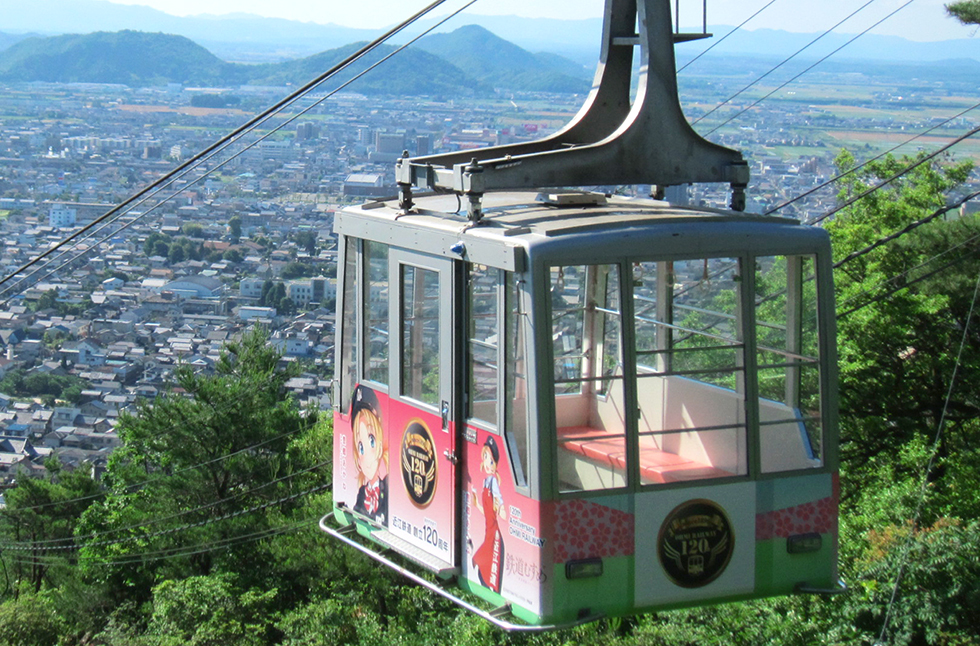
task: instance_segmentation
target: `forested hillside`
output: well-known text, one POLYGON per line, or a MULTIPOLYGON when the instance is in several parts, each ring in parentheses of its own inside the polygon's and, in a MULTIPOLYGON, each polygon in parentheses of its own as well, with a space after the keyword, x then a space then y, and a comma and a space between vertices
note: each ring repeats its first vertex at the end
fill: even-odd
MULTIPOLYGON (((980 407, 975 386, 980 378, 980 328, 976 306, 980 272, 980 221, 944 209, 971 171, 970 165, 927 162, 865 197, 866 189, 906 168, 913 160, 887 158, 863 167, 842 179, 839 213, 824 223, 835 243, 841 390, 842 474, 840 565, 850 592, 831 598, 801 596, 653 614, 533 637, 508 636, 322 536, 315 523, 329 508, 331 433, 328 412, 301 411, 279 394, 290 375, 258 332, 228 346, 213 375, 180 369, 173 391, 120 421, 123 447, 115 452, 100 483, 49 463, 47 479, 25 480, 6 493, 7 506, 0 515, 3 580, 0 607, 0 644, 36 645, 71 644, 153 645, 188 644, 585 644, 742 645, 771 644, 980 644, 980 407)), ((855 164, 846 151, 838 157, 842 171, 855 164)))
MULTIPOLYGON (((350 44, 296 60, 256 65, 224 62, 188 38, 169 34, 124 31, 16 39, 0 34, 0 82, 111 83, 134 87, 157 86, 169 83, 225 87, 300 84, 317 77, 357 51, 364 43, 350 44), (13 42, 5 49, 4 38, 13 42)), ((426 96, 461 96, 492 95, 495 88, 533 92, 586 93, 589 88, 589 71, 557 55, 532 54, 476 26, 467 26, 450 33, 431 36, 391 58, 386 65, 358 80, 356 91, 367 94, 426 96), (496 56, 487 58, 485 51, 496 51, 496 56)), ((333 80, 335 87, 396 50, 395 46, 383 44, 333 80)))

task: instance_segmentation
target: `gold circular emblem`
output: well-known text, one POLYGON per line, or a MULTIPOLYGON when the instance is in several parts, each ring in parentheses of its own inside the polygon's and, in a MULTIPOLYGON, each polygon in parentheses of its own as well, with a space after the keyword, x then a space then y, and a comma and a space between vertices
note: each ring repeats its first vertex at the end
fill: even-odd
POLYGON ((714 501, 698 499, 685 502, 674 509, 663 522, 658 538, 658 556, 665 573, 677 585, 687 588, 695 588, 704 586, 715 580, 726 568, 733 554, 735 539, 729 519, 723 509, 714 501))
POLYGON ((410 422, 403 435, 401 446, 401 469, 403 481, 407 492, 413 504, 421 508, 427 507, 432 501, 435 493, 437 480, 436 475, 436 454, 432 434, 423 422, 417 419, 410 422))

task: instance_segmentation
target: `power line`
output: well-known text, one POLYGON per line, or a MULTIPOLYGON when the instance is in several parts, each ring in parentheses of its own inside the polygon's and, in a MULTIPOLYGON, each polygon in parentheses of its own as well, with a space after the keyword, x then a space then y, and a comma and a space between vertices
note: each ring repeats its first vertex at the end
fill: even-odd
MULTIPOLYGON (((839 305, 846 305, 859 297, 903 278, 945 256, 980 239, 979 233, 950 248, 925 260, 914 267, 880 282, 871 288, 863 290, 859 293, 849 297, 839 305)), ((929 273, 927 277, 935 274, 968 258, 970 254, 965 255, 935 271, 929 273)), ((879 297, 861 306, 848 310, 845 315, 881 300, 879 297)), ((920 281, 921 277, 913 281, 891 291, 889 295, 920 281)), ((839 313, 838 318, 843 317, 839 313)))
POLYGON ((713 42, 712 44, 677 70, 678 74, 710 51, 719 45, 749 22, 760 14, 778 0, 770 0, 769 2, 746 19, 718 40, 713 42))
POLYGON ((31 511, 50 507, 70 504, 100 498, 112 493, 116 495, 132 493, 150 484, 162 481, 183 473, 213 465, 241 454, 253 451, 264 446, 281 440, 307 429, 307 427, 301 427, 277 436, 207 461, 183 467, 169 474, 157 476, 146 480, 125 486, 121 491, 103 491, 98 493, 60 501, 56 501, 25 507, 17 507, 15 511, 31 511))
POLYGON ((151 197, 184 174, 199 163, 238 139, 285 108, 304 96, 311 90, 375 49, 380 45, 445 2, 447 0, 435 0, 431 4, 362 47, 326 72, 317 77, 233 131, 220 139, 111 209, 91 223, 81 228, 7 275, 0 279, 1 287, 15 276, 29 269, 85 233, 113 217, 138 200, 151 197))
POLYGON ((909 555, 924 503, 931 473, 937 456, 940 443, 944 432, 947 415, 966 344, 971 323, 980 291, 980 272, 978 274, 973 297, 964 327, 960 345, 954 366, 930 455, 922 476, 918 500, 909 533, 902 551, 899 568, 877 643, 883 644, 908 560, 909 555))
MULTIPOLYGON (((864 308, 882 301, 901 291, 941 273, 950 268, 971 257, 974 254, 970 253, 962 256, 934 270, 916 278, 904 284, 876 297, 861 305, 837 314, 836 318, 840 320, 864 308)), ((974 240, 980 236, 976 236, 970 240, 974 240)), ((906 275, 910 272, 906 272, 902 275, 906 275)))
POLYGON ((310 488, 304 491, 258 505, 200 521, 158 531, 121 538, 67 545, 47 545, 51 542, 95 538, 118 531, 136 529, 215 506, 232 498, 207 504, 196 509, 166 517, 152 520, 147 523, 112 530, 99 534, 93 534, 83 537, 74 537, 66 539, 53 539, 49 541, 41 541, 0 544, 0 549, 11 551, 47 552, 75 550, 86 547, 99 547, 149 539, 190 530, 259 511, 329 488, 332 484, 328 483, 310 488))
MULTIPOLYGON (((375 69, 476 2, 477 0, 470 1, 423 31, 379 60, 315 101, 305 108, 228 158, 213 168, 207 170, 199 177, 164 198, 159 202, 95 243, 92 247, 79 253, 38 279, 35 284, 59 272, 91 251, 91 249, 123 231, 152 213, 155 209, 215 172, 322 103, 329 98, 375 69)), ((121 215, 116 217, 78 241, 89 239, 115 222, 121 215)), ((17 287, 42 271, 36 271, 16 283, 10 291, 16 291, 17 287)), ((52 262, 58 261, 71 251, 61 252, 52 262)), ((130 206, 126 212, 134 206, 144 203, 152 195, 130 206)), ((220 151, 216 151, 199 161, 207 161, 220 151)), ((183 174, 169 182, 167 186, 182 178, 183 174)), ((14 275, 23 271, 23 267, 16 270, 14 275)), ((153 195, 163 190, 162 185, 153 195)), ((9 275, 0 285, 11 277, 9 275)))
POLYGON ((762 97, 716 126, 704 135, 707 136, 712 134, 771 96, 787 85, 793 82, 843 49, 915 1, 916 0, 907 0, 907 2, 890 13, 872 25, 850 39, 845 43, 806 68, 762 97))
MULTIPOLYGON (((108 566, 118 566, 143 563, 150 561, 184 557, 227 549, 264 539, 295 532, 316 523, 315 518, 279 527, 261 530, 253 533, 240 535, 190 546, 184 546, 146 552, 124 554, 117 558, 101 558, 91 555, 75 554, 72 558, 92 564, 108 566)), ((39 556, 23 556, 10 558, 12 563, 27 565, 50 565, 63 562, 63 557, 39 556)))
POLYGON ((826 219, 866 197, 892 182, 902 177, 921 165, 933 159, 950 148, 980 132, 980 127, 976 127, 942 147, 918 160, 897 173, 864 191, 832 210, 814 219, 807 222, 807 224, 813 225, 826 219))
POLYGON ((965 203, 980 195, 980 190, 968 195, 953 203, 938 209, 926 217, 911 223, 902 229, 888 236, 881 238, 870 245, 860 250, 853 252, 832 266, 836 269, 847 263, 899 238, 949 212, 960 207, 965 203))
POLYGON ((827 186, 856 172, 867 165, 885 157, 902 147, 948 124, 952 121, 980 107, 980 102, 970 107, 936 125, 929 128, 900 143, 886 151, 844 172, 765 212, 764 215, 770 215, 818 191, 827 186))
POLYGON ((736 98, 743 93, 780 68, 801 53, 829 34, 864 9, 875 2, 877 0, 870 0, 833 26, 822 33, 796 52, 785 59, 727 99, 709 111, 692 122, 692 126, 696 124, 736 98))

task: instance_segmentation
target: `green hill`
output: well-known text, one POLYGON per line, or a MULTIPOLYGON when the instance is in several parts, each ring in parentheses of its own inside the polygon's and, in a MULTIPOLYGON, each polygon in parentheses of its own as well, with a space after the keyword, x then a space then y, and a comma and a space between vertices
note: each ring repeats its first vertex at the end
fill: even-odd
MULTIPOLYGON (((23 40, 0 53, 0 81, 9 82, 31 81, 117 83, 136 87, 169 83, 223 86, 247 84, 271 85, 302 84, 321 74, 354 52, 361 44, 352 44, 301 59, 275 64, 247 65, 224 62, 189 39, 179 36, 122 31, 23 40)), ((422 50, 409 48, 355 82, 351 90, 368 94, 394 94, 444 96, 467 96, 492 93, 492 87, 471 77, 439 57, 422 50)), ((394 50, 391 46, 381 45, 351 68, 333 79, 328 87, 335 87, 394 50)))
POLYGON ((425 50, 443 58, 473 77, 499 89, 525 91, 539 91, 563 93, 583 93, 589 91, 591 75, 581 66, 553 54, 534 54, 498 37, 484 28, 476 25, 467 25, 450 33, 429 35, 418 42, 418 46, 425 50))
POLYGON ((29 39, 18 42, 0 54, 0 81, 12 82, 23 81, 117 83, 135 86, 153 85, 169 82, 196 84, 208 84, 236 82, 243 78, 241 66, 225 63, 186 37, 130 31, 121 31, 29 39))
MULTIPOLYGON (((301 59, 276 64, 248 65, 224 62, 186 37, 155 33, 122 31, 25 39, 0 52, 0 82, 78 82, 123 84, 136 87, 173 83, 218 86, 303 84, 337 64, 361 45, 352 44, 301 59)), ((350 90, 368 94, 420 95, 443 97, 489 95, 496 89, 553 92, 585 92, 589 81, 569 75, 579 70, 575 63, 550 55, 535 55, 497 37, 482 28, 473 26, 424 39, 419 46, 406 49, 354 83, 350 90)), ((383 44, 359 62, 356 67, 332 79, 328 87, 335 87, 394 49, 383 44)))
MULTIPOLYGON (((350 85, 350 90, 366 94, 421 95, 430 96, 467 96, 492 94, 492 86, 475 79, 439 57, 419 49, 407 48, 350 85)), ((356 43, 297 60, 274 64, 261 65, 248 67, 249 82, 260 85, 299 84, 314 78, 332 67, 357 50, 364 43, 356 43)), ((325 89, 337 87, 393 51, 394 46, 380 45, 350 68, 326 83, 325 89)))

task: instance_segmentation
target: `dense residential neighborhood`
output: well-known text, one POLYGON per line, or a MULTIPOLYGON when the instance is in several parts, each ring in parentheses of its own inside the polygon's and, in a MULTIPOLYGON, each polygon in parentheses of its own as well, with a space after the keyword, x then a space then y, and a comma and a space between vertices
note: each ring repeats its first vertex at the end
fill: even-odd
MULTIPOLYGON (((405 152, 416 155, 534 139, 556 131, 574 114, 584 97, 576 94, 513 93, 510 99, 464 100, 320 93, 273 120, 250 139, 242 139, 133 204, 93 235, 70 244, 48 265, 22 272, 0 288, 0 482, 41 471, 52 456, 66 467, 99 470, 118 441, 114 431, 119 415, 169 389, 171 372, 181 363, 205 371, 213 366, 224 344, 252 326, 263 326, 286 361, 299 364, 301 376, 287 386, 299 405, 330 406, 337 242, 332 233, 334 213, 345 205, 395 194, 393 164, 405 152)), ((22 83, 5 86, 0 101, 0 269, 6 278, 44 249, 56 246, 289 92, 289 87, 194 88, 175 84, 147 87, 78 83, 22 83)), ((825 182, 834 175, 840 134, 879 146, 896 130, 938 127, 937 136, 970 126, 965 117, 944 123, 932 107, 959 102, 949 83, 927 79, 903 96, 887 81, 829 75, 814 79, 809 97, 775 99, 713 137, 722 144, 744 150, 752 171, 748 210, 762 213, 825 182), (811 98, 845 81, 865 93, 869 114, 846 115, 811 98)), ((686 108, 693 120, 711 114, 705 107, 741 80, 694 76, 684 82, 694 99, 686 108)), ((673 187, 666 196, 672 201, 726 207, 727 186, 673 187)), ((782 215, 808 220, 833 208, 838 196, 826 189, 781 210, 782 215)), ((651 186, 597 188, 649 196, 651 186)))

